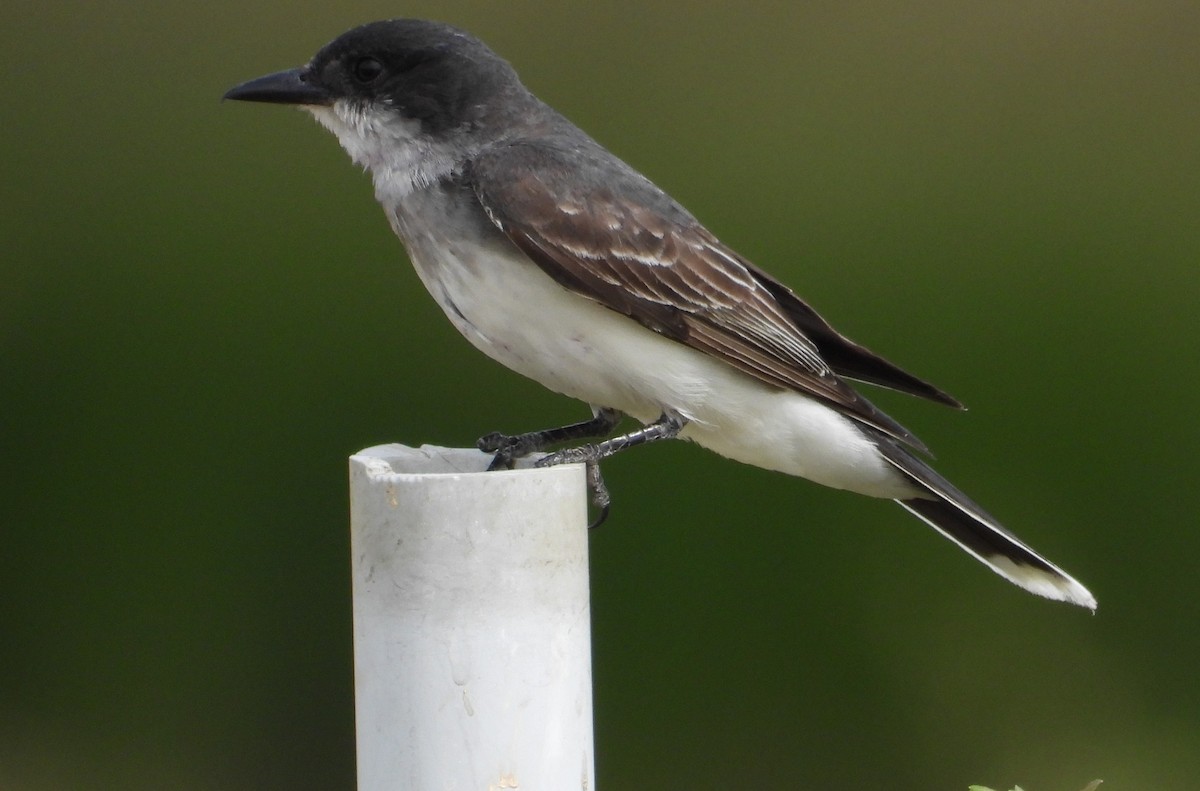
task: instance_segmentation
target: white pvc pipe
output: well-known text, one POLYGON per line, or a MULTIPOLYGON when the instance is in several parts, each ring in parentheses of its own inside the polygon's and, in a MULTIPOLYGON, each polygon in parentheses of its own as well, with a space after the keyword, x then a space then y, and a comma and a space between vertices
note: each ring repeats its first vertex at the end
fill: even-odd
POLYGON ((358 791, 573 791, 594 791, 586 489, 582 465, 483 473, 491 457, 474 450, 386 445, 363 450, 350 459, 358 791))

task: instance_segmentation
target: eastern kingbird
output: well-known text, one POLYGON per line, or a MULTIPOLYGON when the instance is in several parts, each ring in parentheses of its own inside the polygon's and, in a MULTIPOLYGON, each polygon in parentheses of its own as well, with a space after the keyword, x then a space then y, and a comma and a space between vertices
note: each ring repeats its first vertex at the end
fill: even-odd
POLYGON ((528 91, 511 66, 476 38, 444 23, 404 19, 372 23, 347 32, 320 50, 306 66, 254 79, 230 90, 224 98, 300 106, 334 134, 354 161, 372 173, 376 196, 426 287, 457 329, 482 353, 549 388, 591 404, 594 418, 571 426, 512 436, 489 434, 478 443, 502 464, 536 450, 589 437, 610 437, 625 414, 643 425, 628 433, 550 454, 541 463, 587 462, 594 486, 601 487, 595 462, 619 450, 651 440, 684 437, 729 458, 875 497, 893 499, 1008 580, 1038 595, 1095 609, 1095 600, 1086 588, 1026 545, 916 455, 927 450, 914 435, 854 390, 845 380, 858 380, 961 408, 958 401, 837 332, 792 290, 726 246, 672 198, 528 91))

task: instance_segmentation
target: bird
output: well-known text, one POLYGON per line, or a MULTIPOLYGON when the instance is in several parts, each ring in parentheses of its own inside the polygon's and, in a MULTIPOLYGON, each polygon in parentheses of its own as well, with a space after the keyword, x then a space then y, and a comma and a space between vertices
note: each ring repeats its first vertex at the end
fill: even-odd
POLYGON ((568 426, 510 435, 495 432, 479 439, 479 449, 495 454, 492 467, 510 466, 513 459, 561 445, 537 464, 585 463, 597 503, 607 514, 608 500, 597 462, 634 445, 679 437, 737 461, 868 496, 894 500, 996 573, 1030 593, 1096 610, 1096 600, 1088 589, 1025 543, 924 461, 929 450, 912 432, 879 409, 850 384, 860 381, 961 409, 960 401, 838 332, 793 290, 722 242, 676 200, 530 92, 509 63, 472 34, 446 23, 393 18, 356 27, 323 46, 307 64, 247 81, 227 91, 224 99, 290 105, 305 110, 334 135, 353 161, 371 174, 376 198, 425 287, 456 329, 482 353, 551 390, 589 404, 593 417, 568 426), (641 426, 614 436, 626 416, 641 426))

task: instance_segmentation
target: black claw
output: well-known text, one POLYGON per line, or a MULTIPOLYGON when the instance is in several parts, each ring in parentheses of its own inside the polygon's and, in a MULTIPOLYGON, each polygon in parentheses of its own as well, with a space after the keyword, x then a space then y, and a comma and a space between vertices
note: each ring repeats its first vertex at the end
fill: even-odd
POLYGON ((597 528, 603 524, 608 518, 610 511, 610 506, 606 505, 599 509, 599 513, 596 519, 587 526, 589 530, 597 528))
POLYGON ((497 452, 494 456, 487 469, 488 472, 502 469, 509 470, 513 469, 514 465, 514 460, 512 456, 503 452, 497 452))

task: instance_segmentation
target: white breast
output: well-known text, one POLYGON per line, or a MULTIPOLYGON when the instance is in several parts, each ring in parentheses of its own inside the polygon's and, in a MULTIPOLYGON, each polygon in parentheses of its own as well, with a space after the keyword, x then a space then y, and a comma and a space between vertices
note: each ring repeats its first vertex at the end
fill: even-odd
POLYGON ((617 409, 647 423, 670 408, 691 420, 682 435, 731 459, 812 479, 826 485, 886 498, 911 497, 918 491, 882 459, 873 443, 840 413, 800 394, 769 386, 710 356, 650 331, 627 317, 559 286, 487 222, 477 204, 452 191, 431 196, 431 190, 413 194, 389 213, 394 228, 404 241, 420 278, 456 328, 476 347, 497 361, 555 391, 595 405, 617 409))

